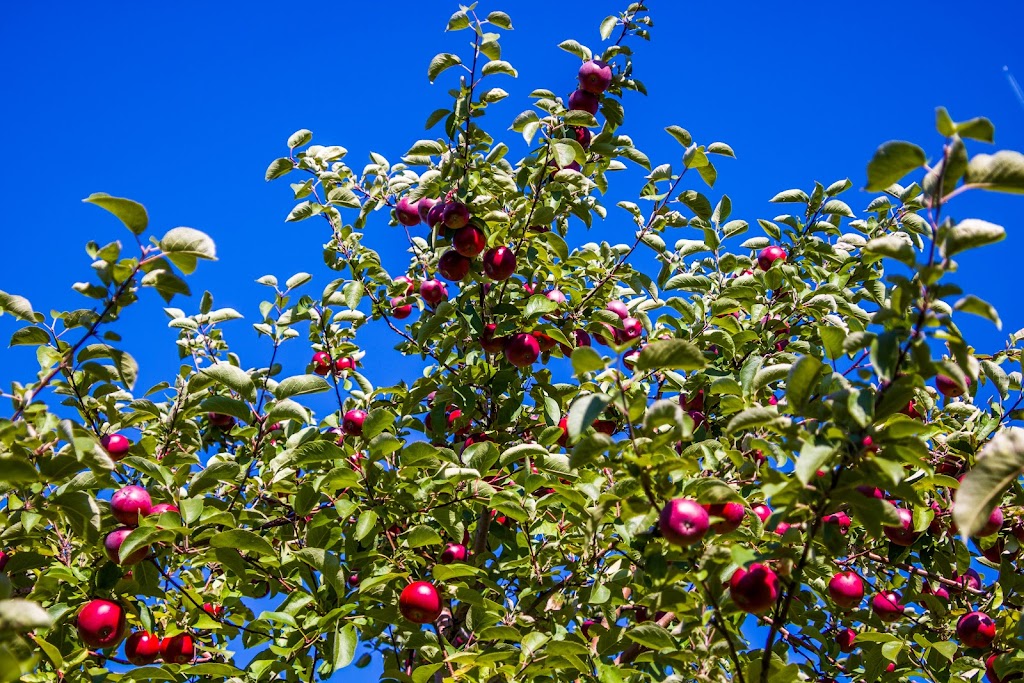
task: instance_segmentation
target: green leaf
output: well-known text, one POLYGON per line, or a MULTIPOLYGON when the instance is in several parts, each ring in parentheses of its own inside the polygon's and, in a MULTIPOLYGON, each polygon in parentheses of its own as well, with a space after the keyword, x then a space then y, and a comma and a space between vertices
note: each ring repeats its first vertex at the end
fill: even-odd
POLYGON ((608 16, 600 23, 600 33, 602 40, 608 40, 615 28, 619 23, 617 16, 608 16))
POLYGON ((865 189, 870 192, 884 191, 890 186, 897 182, 911 171, 924 165, 926 161, 925 153, 921 148, 908 142, 900 141, 891 141, 885 143, 878 148, 873 158, 869 163, 867 169, 868 184, 865 189))
POLYGON ((909 240, 896 234, 890 234, 870 240, 861 251, 871 254, 893 258, 911 267, 915 265, 916 253, 909 240))
POLYGON ((23 633, 39 629, 47 628, 52 625, 53 619, 41 605, 31 600, 19 599, 0 600, 0 633, 10 632, 17 633, 23 633))
POLYGON ((492 11, 487 16, 486 21, 500 28, 507 30, 513 30, 513 28, 510 16, 504 12, 500 11, 492 11))
POLYGON ((989 190, 1015 194, 1024 193, 1024 154, 1015 151, 1003 150, 992 155, 978 154, 969 161, 965 178, 965 183, 989 190))
POLYGON ((781 419, 776 410, 758 406, 746 409, 733 417, 730 421, 726 429, 727 433, 731 434, 740 431, 751 431, 756 428, 772 424, 781 419))
POLYGON ((591 50, 574 40, 569 39, 560 43, 558 47, 576 56, 585 61, 588 61, 592 59, 592 55, 591 50))
POLYGON ((486 76, 498 74, 503 74, 515 77, 519 76, 517 72, 509 62, 501 60, 492 60, 483 66, 481 75, 486 76))
POLYGON ((636 626, 628 631, 626 635, 631 640, 637 643, 658 651, 666 649, 675 649, 675 644, 669 631, 655 623, 644 623, 636 626))
POLYGON ((444 542, 436 530, 427 525, 418 525, 409 530, 404 536, 410 547, 414 548, 435 545, 440 545, 444 542))
POLYGON ((688 131, 676 125, 672 125, 665 128, 666 131, 678 142, 685 148, 689 148, 692 143, 692 137, 688 131))
POLYGON ((1007 489, 1024 471, 1024 429, 1012 426, 997 434, 982 448, 977 457, 975 466, 968 471, 954 497, 953 520, 965 537, 973 536, 985 525, 992 511, 1000 502, 1007 489))
POLYGON ((49 336, 47 332, 41 328, 29 326, 18 330, 12 335, 10 343, 11 347, 19 345, 36 345, 47 344, 49 341, 49 336))
POLYGON ((354 660, 355 654, 358 644, 358 633, 354 624, 344 622, 339 619, 337 630, 334 641, 334 654, 332 663, 334 670, 340 669, 348 666, 354 660))
POLYGON ((682 339, 658 340, 647 345, 640 352, 635 368, 641 371, 653 369, 660 370, 676 369, 677 370, 692 371, 701 369, 705 367, 706 361, 700 349, 690 342, 682 339))
POLYGON ((318 393, 331 390, 331 386, 329 382, 322 377, 315 375, 300 375, 286 378, 280 382, 274 390, 274 394, 278 399, 282 399, 305 394, 318 393))
POLYGON ((270 181, 283 176, 290 172, 294 167, 292 160, 288 158, 278 158, 269 165, 265 173, 265 181, 270 181))
POLYGON ((94 193, 82 201, 93 204, 102 208, 119 218, 122 222, 133 234, 138 235, 145 231, 148 225, 148 215, 144 206, 132 200, 111 196, 105 193, 94 193))
POLYGON ((958 300, 954 305, 954 310, 960 311, 977 315, 993 322, 999 330, 1003 327, 997 311, 991 304, 973 295, 968 295, 958 300))
POLYGON ((159 246, 169 260, 185 274, 190 274, 195 271, 197 259, 216 260, 216 250, 215 245, 211 238, 201 231, 186 227, 177 227, 168 231, 160 241, 159 246))
POLYGON ((803 190, 797 189, 790 189, 776 194, 772 199, 768 200, 773 203, 808 203, 810 200, 809 196, 803 190))
POLYGON ((155 526, 143 526, 135 529, 127 536, 123 540, 118 552, 122 560, 130 555, 140 548, 151 545, 157 542, 172 542, 175 536, 173 532, 169 530, 159 528, 155 526))
POLYGON ((256 401, 256 387, 249 373, 236 366, 224 362, 203 369, 200 373, 210 377, 220 384, 238 393, 244 399, 250 401, 256 401))
POLYGON ((954 226, 947 232, 943 247, 943 253, 947 256, 951 256, 969 249, 985 246, 1002 241, 1006 237, 1005 229, 1001 226, 985 221, 977 219, 964 219, 954 226))
POLYGON ((589 428, 611 401, 610 397, 604 394, 591 394, 576 399, 570 407, 567 419, 567 427, 570 440, 575 440, 585 429, 589 428))
POLYGON ((231 548, 244 552, 248 552, 267 557, 277 557, 277 552, 267 540, 252 531, 241 529, 234 529, 215 534, 210 540, 210 546, 216 548, 231 548))
POLYGON ((35 467, 27 460, 18 456, 0 456, 0 481, 4 482, 21 483, 34 482, 39 479, 39 474, 35 467))
POLYGON ((819 443, 813 443, 803 442, 795 466, 795 472, 799 480, 806 485, 817 478, 817 473, 835 452, 835 446, 823 440, 819 443))
POLYGON ((439 53, 431 61, 428 67, 428 80, 432 83, 442 72, 451 67, 462 63, 460 58, 457 55, 449 53, 439 53))
POLYGON ((362 540, 368 536, 377 526, 378 516, 376 512, 372 510, 367 510, 359 515, 353 537, 357 540, 362 540))
POLYGON ((819 360, 812 356, 802 356, 790 368, 786 386, 787 401, 791 409, 798 414, 803 414, 812 391, 817 383, 818 376, 823 366, 819 360))
POLYGON ((604 370, 606 366, 605 361, 597 351, 591 347, 577 347, 571 354, 571 360, 575 376, 582 378, 585 373, 604 370))
POLYGON ((39 322, 41 318, 40 314, 35 313, 29 300, 19 295, 15 295, 0 291, 0 310, 8 313, 12 315, 17 319, 32 323, 39 322))

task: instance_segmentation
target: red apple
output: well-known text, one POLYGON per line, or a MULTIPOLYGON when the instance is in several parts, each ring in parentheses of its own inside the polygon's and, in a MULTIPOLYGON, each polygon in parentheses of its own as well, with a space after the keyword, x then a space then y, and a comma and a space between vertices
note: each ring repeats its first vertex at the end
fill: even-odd
POLYGON ((7 564, 10 558, 9 554, 3 551, 0 551, 0 571, 3 571, 7 564))
POLYGON ((711 529, 720 534, 728 533, 737 529, 741 526, 745 513, 745 508, 742 504, 734 502, 728 502, 724 503, 708 504, 703 506, 708 512, 710 517, 717 517, 721 520, 711 524, 711 529))
MULTIPOLYGON (((935 379, 937 389, 943 396, 950 397, 958 397, 964 394, 964 390, 954 379, 942 374, 938 374, 935 379)), ((966 384, 969 388, 971 382, 969 378, 965 377, 966 384)))
POLYGON ((486 238, 482 230, 475 225, 470 224, 458 230, 454 233, 452 242, 453 248, 461 255, 468 258, 474 258, 486 249, 486 238))
POLYGON ((131 447, 131 443, 129 439, 120 433, 115 433, 102 436, 100 440, 102 446, 107 453, 114 461, 118 461, 127 455, 131 447))
POLYGON ((313 372, 318 375, 325 376, 331 372, 331 359, 329 354, 323 351, 317 351, 312 358, 313 372))
POLYGON ((235 421, 233 417, 230 415, 212 412, 207 414, 210 424, 222 430, 230 430, 234 425, 235 421))
POLYGON ((893 544, 904 547, 908 547, 912 545, 919 535, 913 531, 913 512, 905 508, 899 508, 897 511, 901 525, 900 527, 891 527, 887 526, 883 527, 883 531, 886 536, 893 544))
POLYGON ((567 299, 564 293, 560 289, 554 288, 544 293, 545 298, 555 303, 560 305, 566 303, 567 299))
POLYGON ((981 578, 978 572, 972 568, 968 568, 962 577, 958 576, 955 573, 951 578, 959 584, 959 589, 953 589, 957 592, 963 592, 964 589, 977 590, 981 590, 982 585, 981 578))
POLYGON ((425 302, 431 306, 435 306, 448 297, 448 293, 446 284, 436 279, 431 279, 423 282, 420 287, 420 292, 425 302))
POLYGON ((583 636, 587 640, 591 639, 590 631, 593 626, 598 623, 594 620, 590 619, 586 619, 581 623, 580 630, 583 636))
POLYGON ((600 60, 592 60, 584 63, 580 68, 578 75, 578 79, 580 84, 580 88, 590 93, 599 94, 603 93, 608 87, 611 81, 612 73, 610 65, 600 60))
POLYGON ((121 527, 107 534, 104 541, 104 546, 105 552, 110 561, 123 566, 127 566, 136 564, 146 558, 150 551, 150 546, 145 546, 141 547, 132 553, 122 561, 119 556, 119 552, 124 540, 134 529, 126 527, 121 527))
POLYGON ((417 581, 411 583, 402 590, 399 599, 399 610, 406 619, 416 624, 434 623, 440 615, 442 610, 441 596, 434 585, 426 581, 417 581))
POLYGON ((596 115, 598 111, 600 103, 600 99, 598 95, 581 89, 577 89, 569 96, 568 105, 570 110, 579 110, 586 111, 591 114, 596 115))
POLYGON ((145 488, 135 485, 128 485, 113 494, 110 502, 112 514, 117 521, 126 526, 137 526, 139 518, 150 514, 152 507, 151 498, 145 488))
POLYGON ((845 628, 837 634, 836 639, 840 649, 844 653, 849 653, 853 651, 855 647, 854 645, 856 636, 856 632, 849 628, 845 628))
POLYGON ((913 419, 919 419, 921 416, 916 407, 916 402, 912 400, 908 402, 906 407, 899 411, 901 413, 913 419))
POLYGON ((345 434, 356 436, 362 436, 363 425, 367 416, 366 411, 355 409, 347 411, 344 415, 341 427, 345 434))
POLYGON ((534 330, 531 334, 537 340, 540 351, 545 352, 550 350, 555 346, 555 341, 548 335, 538 330, 534 330))
POLYGON ((996 625, 993 619, 983 612, 974 611, 963 615, 957 622, 956 633, 959 640, 968 647, 983 648, 988 648, 996 637, 996 625))
POLYGON ((223 605, 206 602, 202 606, 203 611, 210 615, 212 618, 220 620, 224 614, 224 609, 223 605))
POLYGON ((671 544, 685 547, 700 542, 706 534, 709 528, 709 516, 707 510, 694 500, 685 498, 678 498, 670 501, 663 507, 659 519, 659 527, 663 537, 671 544))
POLYGON ((538 341, 532 334, 524 333, 519 333, 510 337, 506 342, 504 349, 505 358, 513 365, 520 368, 529 366, 536 361, 540 353, 540 347, 538 341))
POLYGON ((616 329, 617 342, 621 343, 625 343, 633 341, 639 338, 643 332, 643 325, 638 319, 631 317, 627 317, 623 319, 623 329, 620 331, 616 329))
POLYGON ((865 593, 864 583, 860 576, 852 571, 846 571, 835 574, 829 581, 827 589, 831 598, 841 609, 852 609, 861 603, 865 593))
POLYGON ((421 221, 428 222, 428 217, 430 210, 436 205, 436 200, 424 197, 416 202, 417 211, 421 221))
POLYGON ((766 522, 770 517, 772 513, 772 509, 766 504, 758 504, 752 508, 753 512, 758 516, 762 523, 766 522))
POLYGON ((872 497, 878 499, 884 499, 885 495, 881 489, 874 487, 864 485, 856 486, 856 490, 863 495, 867 497, 872 497))
POLYGON ((905 609, 901 603, 901 598, 899 594, 891 591, 886 591, 875 594, 872 598, 870 604, 872 612, 881 620, 887 622, 892 622, 902 618, 905 609))
POLYGON ((102 599, 94 599, 84 605, 78 614, 76 624, 79 636, 83 643, 92 648, 108 648, 117 644, 123 637, 126 624, 125 612, 120 604, 102 599))
POLYGON ((1000 507, 996 507, 992 511, 986 523, 974 536, 976 538, 982 538, 997 533, 1002 527, 1004 519, 1002 511, 1000 507))
POLYGON ((454 250, 448 250, 443 253, 438 262, 438 270, 442 276, 449 280, 455 281, 459 281, 465 278, 470 271, 471 263, 469 259, 454 250))
POLYGON ((622 302, 617 300, 613 300, 606 305, 606 309, 618 315, 620 319, 624 320, 630 315, 627 306, 622 302))
POLYGON ((587 127, 574 127, 572 130, 572 136, 586 151, 590 147, 592 139, 592 133, 587 127))
POLYGON ((146 631, 138 631, 130 634, 125 643, 125 654, 128 661, 137 666, 143 666, 153 663, 158 659, 160 652, 160 638, 146 631))
POLYGON ((757 261, 759 268, 764 271, 769 270, 775 262, 780 260, 784 262, 787 258, 787 253, 781 246, 773 245, 764 248, 758 253, 757 261))
POLYGON ((490 278, 497 281, 503 281, 509 278, 516 270, 516 257, 514 252, 509 248, 505 246, 499 246, 488 250, 484 255, 483 260, 483 269, 485 274, 490 278))
POLYGON ((451 202, 444 205, 442 221, 446 227, 455 230, 459 229, 466 226, 470 219, 470 213, 468 207, 464 204, 460 202, 451 202))
POLYGON ((990 683, 1007 683, 1010 681, 1017 681, 1024 678, 1021 673, 1013 673, 1004 678, 1000 678, 996 671, 996 660, 1001 656, 997 653, 991 653, 985 661, 986 667, 986 677, 990 683))
POLYGON ((406 197, 402 197, 398 202, 395 211, 399 223, 406 226, 413 226, 417 225, 422 221, 417 202, 412 202, 406 197))
POLYGON ((393 318, 401 320, 410 316, 412 311, 412 304, 402 304, 403 298, 390 298, 391 314, 393 318))
POLYGON ((425 220, 431 229, 440 226, 439 232, 443 232, 443 215, 446 205, 444 201, 439 201, 430 208, 427 211, 425 220))
POLYGON ((162 658, 165 663, 180 664, 186 664, 191 662, 195 655, 195 649, 192 637, 189 634, 184 633, 161 639, 160 650, 162 658))
POLYGON ((851 520, 849 516, 846 512, 841 511, 827 515, 822 520, 827 524, 835 525, 839 529, 840 534, 845 535, 847 534, 851 525, 851 520))
POLYGON ((153 505, 150 509, 149 516, 158 516, 168 512, 172 512, 180 515, 180 509, 171 503, 160 503, 153 505))
POLYGON ((442 552, 440 558, 440 562, 445 565, 457 562, 465 562, 468 557, 468 552, 466 546, 458 543, 448 543, 442 552))
POLYGON ((761 563, 753 563, 748 570, 741 567, 734 572, 729 582, 730 594, 734 602, 741 610, 755 614, 763 614, 774 606, 778 598, 778 578, 774 571, 761 563))

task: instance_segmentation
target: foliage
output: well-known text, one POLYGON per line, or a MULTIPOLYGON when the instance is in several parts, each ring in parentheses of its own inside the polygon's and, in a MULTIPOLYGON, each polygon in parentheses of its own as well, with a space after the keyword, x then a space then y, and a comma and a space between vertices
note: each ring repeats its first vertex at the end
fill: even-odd
POLYGON ((461 71, 449 109, 434 111, 426 124, 438 137, 416 141, 399 163, 375 153, 361 170, 347 166, 345 148, 313 144, 312 132, 301 129, 265 173, 268 180, 290 176, 296 202, 286 220, 325 219, 330 231, 322 256, 339 277, 313 295, 308 273, 259 279, 269 290, 253 329, 267 342, 269 361, 256 366, 232 353, 227 333, 243 315, 202 295, 196 312, 166 307, 183 362, 168 381, 140 390, 135 359, 119 347, 114 324, 148 286, 168 302, 190 293, 186 277, 217 253, 208 235, 182 226, 148 242, 148 214, 135 201, 98 194, 86 199, 123 221, 139 250, 89 243, 95 280, 73 287, 94 305, 44 316, 22 297, 0 292, 0 308, 25 323, 10 343, 36 347, 38 375, 9 389, 14 413, 0 420, 0 486, 4 492, 0 672, 5 680, 316 680, 371 661, 359 643, 379 652, 389 680, 793 681, 826 678, 978 681, 991 653, 1003 652, 997 672, 1024 671, 1019 618, 1024 581, 1014 561, 1020 549, 1024 438, 1020 429, 1022 330, 996 353, 978 353, 961 335, 955 312, 1002 322, 989 304, 954 285, 957 254, 1002 240, 1004 228, 976 218, 952 219, 947 208, 966 190, 1024 193, 1024 156, 1014 151, 969 155, 967 141, 992 141, 992 124, 982 117, 958 124, 940 108, 936 128, 945 141, 934 160, 911 142, 886 142, 867 166, 867 185, 877 196, 859 213, 840 197, 853 186, 847 179, 775 196, 791 213, 751 224, 731 217, 731 199, 707 197, 730 146, 697 142, 680 126, 669 127, 682 161, 652 163, 624 132, 623 92, 646 92, 634 69, 631 41, 648 39, 652 23, 642 2, 601 23, 600 52, 569 39, 559 46, 587 63, 597 56, 615 72, 595 117, 586 98, 539 89, 511 126, 531 147, 516 163, 483 125, 488 106, 507 97, 500 81, 518 75, 499 48, 509 15, 463 8, 447 24, 474 41, 471 55, 438 54, 427 68, 431 82, 461 71), (120 602, 132 631, 192 635, 199 651, 179 662, 132 667, 115 651, 85 646, 76 625, 77 614, 94 597, 120 602), (360 334, 370 325, 390 327, 403 354, 423 359, 418 379, 377 387, 361 367, 360 334), (508 245, 517 260, 512 278, 494 277, 493 263, 424 210, 430 202, 463 203, 490 250, 508 245), (142 517, 108 560, 103 544, 115 527, 110 494, 131 483, 176 509, 142 517), (662 537, 660 511, 676 497, 711 505, 713 529, 699 542, 681 547, 662 537), (841 607, 827 585, 838 571, 856 571, 873 595, 896 590, 907 613, 887 622, 863 600, 841 607), (759 616, 740 610, 729 580, 755 563, 778 575, 778 594, 759 616), (443 612, 423 628, 400 615, 399 593, 414 580, 430 580, 441 593, 443 612), (409 245, 409 265, 386 266, 361 238, 385 213, 409 245), (955 632, 958 618, 976 607, 994 617, 999 635, 991 648, 968 647, 955 632), (613 175, 631 163, 649 171, 636 203, 601 204, 613 175), (631 244, 585 243, 582 230, 605 217, 634 224, 631 244), (306 338, 316 357, 298 374, 276 362, 279 347, 306 338), (335 412, 315 416, 302 399, 326 391, 338 401, 335 412), (446 264, 469 268, 441 291, 434 280, 446 264), (973 540, 997 507, 1005 518, 997 533, 973 540), (640 272, 633 257, 645 249, 657 259, 658 273, 640 272), (857 629, 854 652, 840 651, 840 631, 857 629), (742 519, 729 531, 725 503, 740 503, 742 519), (971 566, 987 568, 983 584, 963 581, 971 566), (123 433, 133 440, 125 455, 109 437, 123 433))

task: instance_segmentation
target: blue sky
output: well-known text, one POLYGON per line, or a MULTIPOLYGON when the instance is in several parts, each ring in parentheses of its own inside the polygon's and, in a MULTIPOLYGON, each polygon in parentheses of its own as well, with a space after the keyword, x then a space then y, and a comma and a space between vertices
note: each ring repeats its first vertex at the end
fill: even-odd
MULTIPOLYGON (((40 311, 87 306, 69 287, 91 275, 84 242, 131 238, 115 219, 79 200, 98 190, 146 203, 155 235, 180 224, 205 230, 218 242, 219 262, 202 264, 191 282, 195 294, 212 289, 218 306, 232 306, 250 318, 228 324, 225 333, 249 366, 265 363, 270 349, 249 328, 265 290, 253 281, 267 272, 283 279, 300 270, 316 275, 305 291, 316 295, 331 278, 319 255, 327 236, 323 222, 283 223, 292 203, 287 181, 263 182, 266 164, 286 152, 285 139, 299 127, 313 130, 316 142, 346 146, 350 165, 359 169, 371 148, 395 162, 423 132, 428 113, 445 104, 452 75, 431 86, 426 80, 426 64, 437 51, 466 52, 467 34, 442 33, 455 3, 398 1, 379 5, 267 3, 75 3, 65 0, 54 3, 25 2, 6 6, 0 28, 0 89, 6 102, 0 109, 0 197, 6 243, 0 289, 26 295, 40 311)), ((864 186, 866 164, 879 142, 908 138, 936 156, 942 145, 934 130, 934 107, 944 104, 957 121, 984 114, 996 123, 996 148, 1024 149, 1024 109, 1002 72, 1006 64, 1024 80, 1024 54, 1019 39, 1024 3, 998 2, 989 15, 948 0, 917 0, 900 3, 871 0, 853 3, 723 1, 715 3, 653 2, 653 43, 636 45, 638 73, 651 95, 627 95, 625 132, 657 163, 680 163, 680 150, 662 128, 675 123, 689 129, 699 142, 727 141, 739 159, 721 161, 715 189, 693 186, 713 199, 729 193, 737 219, 771 218, 784 210, 766 201, 780 190, 850 177, 856 189, 864 186)), ((566 37, 597 47, 599 21, 628 3, 594 0, 557 9, 541 0, 481 4, 511 13, 516 30, 503 37, 504 57, 518 67, 520 80, 495 79, 512 96, 490 110, 491 132, 500 136, 537 86, 569 94, 579 61, 555 46, 566 37)), ((1003 333, 981 319, 961 318, 969 337, 982 352, 1001 348, 1007 333, 1024 326, 1018 271, 1024 239, 1017 225, 1024 198, 968 193, 951 208, 950 215, 988 219, 1008 228, 1005 243, 964 256, 956 282, 998 306, 1004 321, 1003 333)), ((140 389, 171 376, 178 354, 158 297, 149 292, 118 329, 143 367, 140 389)), ((578 223, 569 243, 631 240, 630 224, 614 202, 634 198, 644 181, 632 170, 622 174, 607 201, 611 218, 588 234, 578 223)), ((414 366, 395 361, 386 329, 364 333, 367 373, 378 385, 416 376, 414 366)), ((28 379, 35 370, 32 350, 0 348, 0 383, 28 379)), ((365 239, 393 265, 407 261, 382 213, 365 239)), ((286 374, 302 373, 310 351, 301 340, 283 349, 286 374)), ((851 190, 843 198, 858 211, 872 196, 851 190)), ((505 133, 513 159, 526 152, 520 136, 505 133)), ((0 319, 0 338, 16 329, 7 315, 0 319)), ((197 297, 172 304, 193 313, 197 297)), ((971 151, 992 151, 975 142, 971 151)))

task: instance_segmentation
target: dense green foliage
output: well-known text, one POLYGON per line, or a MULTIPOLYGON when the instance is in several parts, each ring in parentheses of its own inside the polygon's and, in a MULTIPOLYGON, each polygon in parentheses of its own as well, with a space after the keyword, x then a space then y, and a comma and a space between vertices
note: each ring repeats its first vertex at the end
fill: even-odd
POLYGON ((597 75, 570 99, 541 88, 511 126, 532 148, 517 162, 484 125, 488 105, 508 97, 499 84, 517 72, 502 56, 498 37, 513 26, 507 14, 459 10, 448 24, 473 40, 470 55, 440 54, 429 65, 429 80, 453 81, 452 107, 429 115, 438 137, 416 141, 399 163, 374 154, 363 169, 349 167, 343 147, 314 145, 310 131, 297 131, 265 177, 292 179, 296 203, 287 220, 324 219, 330 232, 322 257, 339 276, 315 295, 308 274, 260 278, 268 293, 253 327, 267 346, 266 360, 240 359, 228 345, 242 315, 203 296, 196 311, 168 307, 183 363, 155 387, 136 387, 138 365, 118 344, 116 320, 150 288, 176 304, 198 262, 216 258, 210 237, 186 227, 150 240, 147 212, 133 201, 98 194, 86 200, 117 216, 133 234, 129 244, 88 245, 95 278, 74 288, 94 306, 44 316, 22 297, 0 292, 2 310, 25 322, 10 343, 35 346, 40 364, 6 391, 14 409, 0 421, 0 550, 0 678, 7 680, 323 680, 347 666, 367 666, 360 641, 380 652, 388 680, 616 681, 979 680, 990 655, 1004 652, 991 676, 1024 670, 1020 617, 1024 580, 1015 562, 1024 534, 1024 432, 1011 424, 1020 418, 1022 329, 1001 350, 978 352, 963 338, 954 318, 971 313, 1002 324, 990 304, 956 287, 957 254, 1002 240, 1004 228, 976 218, 952 218, 957 196, 968 190, 1024 193, 1024 154, 970 154, 966 143, 994 137, 985 118, 956 123, 940 108, 933 154, 907 142, 886 142, 867 166, 871 204, 857 212, 843 198, 849 179, 776 195, 790 213, 752 224, 732 217, 729 197, 708 198, 729 145, 697 142, 680 126, 666 129, 674 161, 649 159, 624 132, 623 91, 644 91, 631 46, 650 37, 648 11, 638 2, 600 25, 606 45, 598 52, 569 39, 560 46, 588 65, 596 58, 613 66, 606 90, 597 75), (422 364, 422 374, 394 386, 376 386, 361 359, 360 339, 371 325, 422 364), (82 624, 99 598, 119 603, 129 628, 103 644, 83 643, 82 624), (665 530, 681 497, 711 506, 712 529, 690 541, 665 530), (118 637, 143 630, 164 638, 163 663, 129 666, 118 637), (370 224, 409 241, 409 263, 386 264, 360 241, 370 224), (649 171, 637 202, 600 203, 616 171, 631 163, 649 171), (400 614, 400 593, 419 579, 439 589, 441 610, 400 614), (626 245, 586 242, 586 226, 605 217, 633 226, 626 245), (153 503, 174 506, 140 518, 111 495, 129 484, 145 486, 153 503), (996 640, 955 632, 959 618, 974 608, 995 619, 996 640), (858 573, 868 597, 837 598, 827 587, 836 573, 858 573), (310 344, 311 365, 300 371, 275 362, 281 344, 310 344), (320 391, 337 398, 335 411, 315 416, 302 399, 320 391), (778 583, 764 594, 745 593, 738 568, 778 583), (894 614, 868 608, 872 598, 892 589, 902 596, 894 614), (635 268, 638 249, 654 254, 658 273, 635 268), (976 585, 962 580, 971 568, 987 568, 976 585), (840 647, 846 628, 857 630, 854 648, 840 647), (450 207, 433 217, 419 201, 450 207), (1002 524, 983 529, 998 508, 1002 524))

